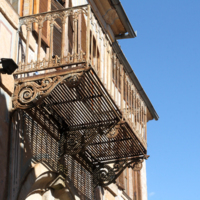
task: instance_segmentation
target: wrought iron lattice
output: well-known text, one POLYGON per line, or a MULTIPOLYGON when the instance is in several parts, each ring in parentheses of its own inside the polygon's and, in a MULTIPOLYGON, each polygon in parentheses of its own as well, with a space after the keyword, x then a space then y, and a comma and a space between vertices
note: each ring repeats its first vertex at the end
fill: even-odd
MULTIPOLYGON (((44 161, 50 164, 55 170, 63 172, 69 177, 73 174, 78 174, 78 171, 74 171, 73 165, 79 166, 84 168, 83 176, 89 177, 87 184, 95 186, 100 185, 104 186, 113 183, 126 166, 131 167, 132 162, 135 164, 146 158, 146 150, 126 121, 123 121, 121 113, 109 95, 96 74, 91 68, 80 68, 68 71, 63 71, 61 74, 49 73, 48 78, 40 76, 32 77, 31 80, 27 79, 17 81, 16 87, 13 99, 13 104, 15 109, 19 108, 24 110, 26 129, 26 133, 28 134, 33 156, 37 161, 44 161), (69 165, 69 159, 71 163, 76 162, 76 164, 69 165)), ((75 186, 79 188, 79 182, 73 178, 75 186)))
POLYGON ((55 139, 39 124, 25 111, 19 111, 20 117, 24 126, 24 136, 27 142, 28 142, 29 150, 34 161, 39 162, 45 163, 52 169, 63 174, 67 177, 68 184, 73 188, 82 200, 89 200, 93 199, 93 181, 92 168, 88 165, 86 161, 78 155, 76 155, 73 157, 69 155, 64 155, 63 159, 60 159, 59 152, 59 142, 55 139))
POLYGON ((58 151, 59 145, 57 141, 44 129, 29 115, 24 110, 22 113, 22 118, 21 118, 24 122, 24 132, 27 137, 29 144, 29 148, 31 152, 32 156, 33 159, 39 162, 43 161, 47 163, 54 169, 57 171, 58 164, 58 159, 59 159, 58 155, 58 151))

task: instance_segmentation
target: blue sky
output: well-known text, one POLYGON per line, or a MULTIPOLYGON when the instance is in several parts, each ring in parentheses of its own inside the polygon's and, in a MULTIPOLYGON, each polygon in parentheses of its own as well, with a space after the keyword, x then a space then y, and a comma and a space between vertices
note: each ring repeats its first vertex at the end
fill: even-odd
POLYGON ((147 162, 147 174, 148 196, 148 200, 200 200, 200 195, 199 191, 200 183, 200 144, 200 129, 199 131, 200 107, 199 105, 200 99, 200 0, 169 0, 165 1, 159 0, 120 0, 128 16, 133 27, 137 32, 138 36, 133 39, 120 40, 119 42, 127 58, 160 117, 159 121, 150 121, 148 124, 148 153, 150 157, 147 162))

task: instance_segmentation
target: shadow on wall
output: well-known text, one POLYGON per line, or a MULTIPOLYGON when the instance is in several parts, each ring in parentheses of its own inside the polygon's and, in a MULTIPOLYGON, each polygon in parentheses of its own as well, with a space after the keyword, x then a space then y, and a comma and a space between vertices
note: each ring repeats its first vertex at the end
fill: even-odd
POLYGON ((9 116, 8 103, 10 99, 10 97, 1 87, 0 90, 0 162, 1 160, 0 169, 0 183, 1 187, 0 194, 0 199, 5 199, 6 187, 7 166, 8 150, 8 146, 9 128, 9 116))
MULTIPOLYGON (((43 200, 48 199, 55 200, 53 199, 62 200, 75 200, 75 192, 67 180, 67 178, 56 172, 56 170, 48 165, 48 160, 51 164, 50 155, 54 158, 52 155, 54 150, 51 145, 53 141, 48 142, 48 134, 41 128, 37 122, 28 115, 25 111, 21 110, 17 110, 12 114, 11 143, 11 147, 9 167, 10 168, 8 200, 43 200)), ((54 144, 55 147, 58 144, 54 144)))
POLYGON ((53 197, 49 199, 62 199, 66 200, 77 196, 77 199, 86 200, 94 199, 93 196, 92 176, 89 171, 85 169, 82 165, 72 158, 72 156, 66 155, 63 161, 67 171, 67 177, 61 187, 58 187, 49 183, 57 179, 59 176, 53 177, 56 175, 56 171, 59 171, 58 164, 59 142, 56 140, 43 128, 24 110, 16 110, 12 117, 13 118, 12 125, 13 123, 12 133, 13 149, 11 153, 12 157, 11 161, 12 169, 10 189, 9 200, 19 199, 20 200, 27 199, 25 200, 36 199, 45 199, 48 195, 53 197), (40 187, 40 181, 45 182, 45 189, 40 187), (69 190, 71 190, 73 195, 69 198, 70 194, 69 190), (52 180, 48 180, 49 176, 51 176, 52 180), (50 192, 45 192, 46 188, 50 192), (44 176, 40 173, 45 173, 44 176))
POLYGON ((20 200, 24 199, 25 200, 36 200, 34 199, 41 200, 50 199, 55 200, 53 199, 62 200, 75 200, 73 193, 70 189, 68 185, 66 183, 65 177, 58 173, 50 170, 49 169, 45 164, 46 163, 37 163, 30 171, 27 176, 20 189, 20 191, 17 199, 20 200))

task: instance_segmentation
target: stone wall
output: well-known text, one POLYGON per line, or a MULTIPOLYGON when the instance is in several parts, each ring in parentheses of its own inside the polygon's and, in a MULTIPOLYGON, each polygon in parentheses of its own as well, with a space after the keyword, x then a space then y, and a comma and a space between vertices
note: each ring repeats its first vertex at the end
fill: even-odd
POLYGON ((9 126, 9 111, 10 97, 1 87, 0 89, 0 130, 0 158, 1 162, 0 169, 0 183, 1 187, 0 194, 0 199, 4 199, 6 190, 6 185, 7 169, 7 165, 8 159, 7 161, 8 153, 8 144, 9 126))
MULTIPOLYGON (((0 182, 1 188, 0 195, 0 199, 4 200, 6 195, 7 189, 6 187, 7 183, 8 165, 9 143, 9 134, 10 130, 9 129, 11 105, 11 96, 13 92, 14 88, 14 81, 12 75, 0 74, 0 158, 1 162, 0 169, 0 182)), ((12 7, 7 1, 3 0, 4 1, 0 1, 0 42, 1 46, 0 51, 0 58, 11 58, 15 60, 17 59, 17 56, 16 49, 17 51, 16 40, 18 24, 18 19, 19 17, 12 7)))
POLYGON ((143 164, 143 166, 141 170, 141 186, 142 200, 147 200, 147 185, 146 170, 146 161, 144 161, 143 164))

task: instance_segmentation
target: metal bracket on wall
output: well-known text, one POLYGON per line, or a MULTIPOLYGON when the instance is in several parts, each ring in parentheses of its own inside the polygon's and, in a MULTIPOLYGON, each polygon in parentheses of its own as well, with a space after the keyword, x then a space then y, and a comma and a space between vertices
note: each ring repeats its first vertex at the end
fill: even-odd
POLYGON ((112 183, 115 183, 116 179, 117 179, 126 167, 131 168, 136 171, 140 171, 142 167, 143 157, 139 158, 138 156, 138 158, 134 158, 129 160, 119 161, 113 162, 115 163, 105 164, 101 164, 103 163, 98 164, 94 167, 93 174, 93 178, 94 188, 98 186, 106 186, 112 183))

